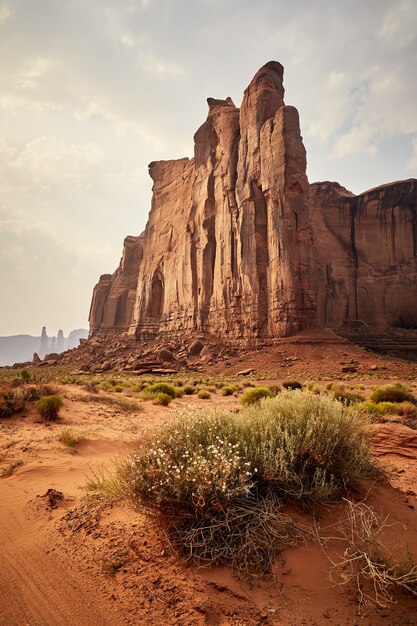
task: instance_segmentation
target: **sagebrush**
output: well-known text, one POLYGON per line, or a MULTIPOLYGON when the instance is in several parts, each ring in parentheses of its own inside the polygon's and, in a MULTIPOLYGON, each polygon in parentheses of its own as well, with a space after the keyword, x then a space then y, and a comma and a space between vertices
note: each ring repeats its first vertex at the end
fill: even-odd
POLYGON ((247 575, 251 563, 260 571, 267 569, 280 546, 298 536, 297 530, 281 512, 282 503, 291 501, 310 506, 335 500, 349 488, 357 488, 363 479, 371 474, 368 436, 361 418, 333 399, 297 391, 284 391, 274 398, 261 400, 247 409, 243 415, 201 413, 197 415, 185 415, 162 425, 152 439, 146 439, 121 469, 120 478, 126 492, 136 506, 143 506, 159 514, 165 519, 173 539, 187 556, 197 562, 231 562, 241 574, 247 575), (231 532, 236 523, 238 530, 231 532))

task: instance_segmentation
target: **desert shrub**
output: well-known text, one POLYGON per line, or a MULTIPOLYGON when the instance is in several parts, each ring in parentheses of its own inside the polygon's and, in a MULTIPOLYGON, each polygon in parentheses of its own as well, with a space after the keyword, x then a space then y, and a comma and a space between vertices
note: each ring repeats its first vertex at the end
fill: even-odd
POLYGON ((176 397, 180 398, 183 397, 184 393, 184 387, 177 387, 175 388, 176 392, 176 397))
POLYGON ((200 563, 232 563, 242 576, 248 576, 253 566, 264 573, 269 571, 276 553, 282 546, 297 540, 299 532, 290 519, 282 514, 281 505, 287 501, 297 501, 306 504, 322 503, 336 499, 346 489, 356 487, 370 472, 368 437, 361 418, 332 398, 292 391, 250 406, 243 415, 227 414, 211 414, 183 415, 159 427, 153 440, 148 436, 120 470, 120 478, 125 492, 135 504, 160 513, 175 543, 188 558, 200 563))
POLYGON ((30 402, 38 400, 44 396, 53 395, 57 395, 57 389, 55 386, 47 384, 39 384, 37 385, 28 385, 24 387, 23 393, 26 401, 30 402))
POLYGON ((6 417, 18 412, 20 412, 25 408, 26 402, 26 397, 24 391, 25 390, 16 389, 12 390, 6 390, 0 393, 0 417, 6 417))
POLYGON ((209 399, 211 398, 211 394, 208 390, 204 389, 200 389, 198 392, 197 397, 200 399, 209 399))
POLYGON ((24 382, 28 382, 31 378, 31 374, 29 370, 25 369, 23 369, 20 373, 21 378, 24 382))
POLYGON ((236 390, 234 386, 228 385, 223 385, 220 390, 220 394, 223 396, 228 396, 233 395, 233 394, 236 390))
POLYGON ((110 382, 106 381, 102 381, 99 386, 102 391, 108 392, 112 392, 114 389, 113 385, 110 382))
MULTIPOLYGON (((374 402, 369 401, 365 401, 355 404, 355 410, 356 410, 369 415, 375 418, 386 416, 388 414, 392 414, 396 413, 396 404, 388 402, 383 402, 378 404, 374 402)), ((378 421, 377 419, 372 421, 378 421)))
POLYGON ((184 394, 187 395, 192 395, 194 394, 196 390, 194 386, 189 385, 185 385, 187 386, 184 386, 184 394))
POLYGON ((58 440, 72 450, 74 450, 80 441, 84 439, 83 435, 80 434, 68 429, 61 432, 58 440))
POLYGON ((148 397, 152 397, 157 395, 161 393, 166 394, 175 399, 177 392, 176 388, 172 385, 162 382, 152 384, 145 388, 143 394, 148 397))
POLYGON ((302 389, 302 384, 298 381, 284 381, 282 384, 282 385, 284 389, 291 390, 302 389))
POLYGON ((51 395, 40 398, 36 403, 36 407, 39 413, 44 420, 48 421, 52 421, 57 419, 61 408, 63 404, 61 397, 56 395, 51 395))
POLYGON ((412 395, 407 387, 399 383, 389 384, 374 388, 371 394, 371 401, 376 403, 385 402, 391 402, 395 403, 410 402, 417 405, 417 399, 412 395))
POLYGON ((417 419, 417 407, 413 404, 410 402, 404 402, 397 405, 394 405, 396 409, 396 413, 401 416, 406 418, 413 419, 417 419))
POLYGON ((344 385, 340 384, 333 384, 331 390, 335 399, 348 405, 354 404, 358 402, 362 402, 365 401, 365 397, 361 393, 351 390, 347 389, 344 385))
POLYGON ((369 439, 363 419, 356 412, 350 411, 341 403, 327 396, 310 394, 299 390, 292 392, 283 392, 272 400, 262 400, 260 404, 248 408, 240 420, 240 430, 244 431, 245 455, 249 456, 257 470, 258 481, 262 480, 267 485, 285 496, 312 502, 319 502, 336 498, 347 485, 356 486, 370 468, 369 453, 369 439))
POLYGON ((279 394, 281 390, 281 387, 278 385, 269 385, 269 387, 268 387, 271 392, 272 395, 275 396, 279 394))
POLYGON ((253 387, 246 390, 243 394, 241 398, 241 402, 244 406, 248 406, 255 403, 259 402, 263 398, 272 398, 272 392, 266 387, 253 387))
POLYGON ((153 395, 152 397, 154 398, 153 403, 165 406, 167 406, 172 402, 173 398, 172 396, 166 393, 161 392, 153 395))
POLYGON ((92 382, 93 381, 89 381, 82 385, 85 390, 90 393, 98 393, 99 391, 96 383, 92 382))

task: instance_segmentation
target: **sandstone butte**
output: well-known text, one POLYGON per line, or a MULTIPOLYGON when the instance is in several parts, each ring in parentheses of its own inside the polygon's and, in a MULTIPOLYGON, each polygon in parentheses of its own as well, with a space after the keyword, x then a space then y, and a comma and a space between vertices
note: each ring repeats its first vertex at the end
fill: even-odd
POLYGON ((152 162, 148 169, 154 184, 151 210, 145 230, 139 237, 128 236, 125 240, 122 259, 115 273, 102 275, 94 289, 90 314, 90 336, 127 333, 140 341, 156 337, 175 341, 198 335, 221 339, 222 343, 248 345, 270 341, 312 328, 341 329, 353 324, 384 331, 401 328, 417 328, 417 180, 411 179, 384 185, 356 196, 334 181, 309 184, 306 174, 306 154, 301 135, 297 109, 284 104, 283 67, 279 62, 269 62, 258 71, 245 92, 240 110, 231 100, 208 99, 209 115, 194 137, 194 158, 152 162))

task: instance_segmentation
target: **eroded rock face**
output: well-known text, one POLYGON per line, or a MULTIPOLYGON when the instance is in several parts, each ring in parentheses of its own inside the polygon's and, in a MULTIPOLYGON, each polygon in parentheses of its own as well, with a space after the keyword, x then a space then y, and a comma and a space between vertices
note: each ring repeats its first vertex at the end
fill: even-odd
POLYGON ((336 183, 318 183, 310 186, 306 176, 306 155, 301 136, 297 109, 284 105, 283 66, 272 61, 260 69, 246 90, 240 110, 230 100, 208 99, 208 118, 195 134, 194 158, 150 163, 149 172, 154 182, 152 204, 148 222, 142 236, 126 238, 121 264, 114 274, 102 276, 94 291, 90 314, 90 326, 92 334, 101 329, 127 331, 141 340, 161 333, 172 338, 210 334, 224 341, 248 343, 281 337, 316 325, 337 328, 350 319, 385 327, 398 324, 417 325, 416 287, 417 283, 416 232, 417 210, 417 181, 407 181, 387 185, 356 197, 336 183))
POLYGON ((395 327, 400 328, 417 328, 417 180, 408 180, 385 185, 355 196, 336 183, 317 183, 310 186, 311 222, 314 232, 317 255, 318 323, 323 326, 338 328, 348 321, 360 321, 377 328, 395 327))
POLYGON ((106 274, 101 276, 99 281, 94 289, 89 318, 91 332, 100 329, 112 329, 120 331, 127 331, 131 321, 136 294, 139 269, 143 254, 142 237, 127 236, 124 241, 123 255, 118 268, 113 275, 106 274))

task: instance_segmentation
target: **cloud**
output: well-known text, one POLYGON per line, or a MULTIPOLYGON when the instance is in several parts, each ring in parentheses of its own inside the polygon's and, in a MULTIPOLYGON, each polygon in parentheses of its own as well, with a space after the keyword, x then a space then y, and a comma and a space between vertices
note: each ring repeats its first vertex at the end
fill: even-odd
POLYGON ((0 26, 6 23, 10 18, 12 14, 11 10, 10 9, 7 5, 0 5, 0 26))

